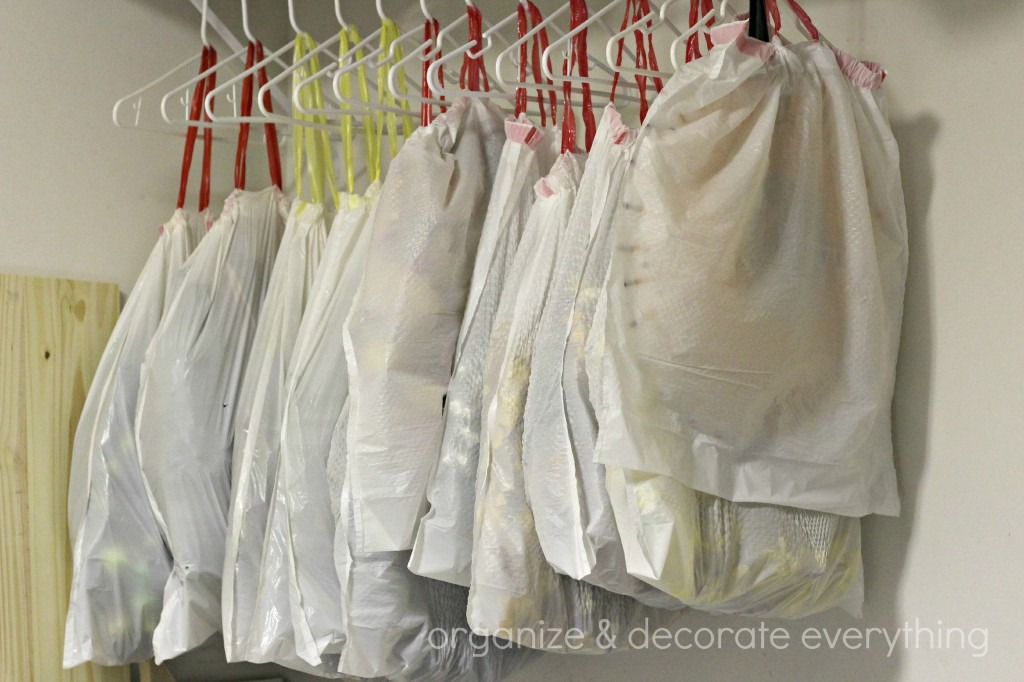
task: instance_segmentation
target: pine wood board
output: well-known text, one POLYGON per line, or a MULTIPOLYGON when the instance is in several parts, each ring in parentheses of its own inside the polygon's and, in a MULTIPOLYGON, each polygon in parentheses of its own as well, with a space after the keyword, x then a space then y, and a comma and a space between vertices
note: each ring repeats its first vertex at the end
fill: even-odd
POLYGON ((63 636, 71 572, 66 506, 72 441, 88 388, 120 309, 120 294, 117 285, 0 274, 0 680, 14 682, 129 682, 129 666, 106 668, 86 664, 70 670, 62 670, 63 636))

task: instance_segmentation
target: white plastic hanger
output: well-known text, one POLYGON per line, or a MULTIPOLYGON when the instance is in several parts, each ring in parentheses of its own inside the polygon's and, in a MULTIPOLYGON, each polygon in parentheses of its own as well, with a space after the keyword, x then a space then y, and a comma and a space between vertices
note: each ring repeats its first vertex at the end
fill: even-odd
MULTIPOLYGON (((442 29, 434 39, 424 41, 410 51, 400 60, 390 67, 388 73, 387 86, 395 98, 416 105, 427 105, 443 107, 451 104, 450 100, 422 96, 415 88, 409 89, 403 94, 399 88, 398 75, 404 72, 407 65, 416 61, 423 63, 436 57, 441 50, 441 43, 446 39, 452 41, 457 49, 462 46, 451 37, 451 31, 468 21, 468 13, 462 13, 442 29)), ((435 22, 435 18, 429 11, 425 0, 419 0, 425 22, 435 22)), ((454 82, 458 81, 458 75, 448 70, 445 77, 454 82)), ((399 40, 417 34, 421 29, 415 29, 400 36, 399 40)), ((394 52, 397 42, 392 47, 391 59, 395 56, 394 52)))
MULTIPOLYGON (((381 54, 382 49, 379 45, 362 58, 349 63, 335 66, 332 89, 336 98, 341 99, 340 83, 342 74, 348 72, 352 72, 360 66, 365 66, 375 57, 381 54)), ((346 56, 354 55, 356 50, 368 46, 381 35, 384 22, 389 21, 383 7, 382 0, 375 0, 375 7, 382 26, 364 38, 356 45, 351 48, 346 56)), ((343 56, 340 61, 345 61, 343 56)))
MULTIPOLYGON (((193 65, 201 58, 202 54, 197 54, 169 70, 152 81, 119 99, 114 103, 112 113, 113 125, 124 128, 139 127, 140 123, 143 101, 143 95, 170 78, 186 67, 193 65), (122 106, 131 101, 131 110, 134 115, 130 122, 123 122, 122 106)), ((188 102, 186 97, 182 103, 188 109, 188 102)))
POLYGON ((341 9, 341 5, 340 0, 334 0, 334 4, 335 14, 337 20, 339 24, 342 29, 347 29, 349 25, 343 16, 341 9))
MULTIPOLYGON (((258 106, 262 115, 240 116, 236 110, 231 116, 218 115, 212 110, 216 95, 228 88, 232 86, 249 75, 256 79, 258 71, 287 51, 293 49, 299 37, 305 35, 298 27, 295 18, 293 0, 289 0, 289 19, 292 29, 296 31, 296 36, 287 44, 229 81, 217 87, 204 97, 204 106, 208 116, 214 123, 231 125, 243 123, 267 124, 271 123, 282 127, 277 130, 278 135, 289 135, 291 125, 298 125, 307 128, 337 133, 336 127, 321 123, 293 118, 267 109, 263 101, 267 89, 270 85, 269 80, 267 86, 253 88, 254 103, 258 106)), ((258 42, 252 34, 248 23, 247 0, 242 0, 242 12, 243 32, 250 42, 254 43, 258 42)))
MULTIPOLYGON (((281 82, 291 78, 295 72, 317 57, 323 51, 324 43, 315 46, 304 55, 258 88, 255 97, 260 111, 264 117, 274 116, 275 112, 268 110, 265 103, 265 96, 267 92, 281 82)), ((317 110, 308 110, 302 106, 300 87, 294 87, 292 93, 291 104, 294 110, 309 116, 320 116, 335 115, 339 113, 338 108, 317 110)), ((296 41, 302 39, 312 41, 311 36, 298 27, 294 15, 294 4, 289 2, 289 20, 292 27, 296 32, 296 41)), ((296 125, 306 126, 309 122, 309 118, 298 118, 292 116, 286 117, 296 125)), ((310 77, 302 81, 303 84, 314 82, 316 77, 310 77)), ((336 0, 336 14, 340 15, 340 8, 336 0)), ((335 42, 340 42, 340 33, 334 36, 335 42)))
MULTIPOLYGON (((310 54, 310 58, 315 54, 321 54, 334 45, 340 42, 340 32, 336 32, 319 44, 310 54)), ((349 23, 345 20, 342 12, 340 0, 334 0, 334 4, 335 16, 342 31, 348 30, 350 27, 349 23)), ((294 70, 296 65, 292 64, 286 71, 294 70)), ((340 57, 340 55, 333 55, 332 59, 336 57, 340 57)))
MULTIPOLYGON (((586 77, 569 75, 556 74, 551 67, 552 63, 552 55, 557 50, 567 49, 572 38, 599 21, 605 28, 609 27, 603 17, 621 5, 624 0, 612 0, 608 5, 589 15, 587 19, 578 26, 554 41, 543 51, 541 58, 541 66, 543 74, 557 84, 567 82, 580 84, 587 83, 592 86, 599 85, 610 87, 612 81, 604 81, 591 76, 586 77)), ((598 60, 591 59, 591 64, 609 74, 613 74, 613 66, 598 60)), ((637 89, 637 85, 626 80, 620 80, 619 87, 637 89)), ((627 58, 635 60, 636 58, 632 51, 624 47, 624 53, 627 58)), ((617 101, 637 101, 625 98, 621 98, 617 94, 617 101)), ((566 3, 566 10, 570 6, 566 3)), ((609 29, 609 33, 614 31, 609 29)))
MULTIPOLYGON (((517 15, 513 14, 490 27, 482 33, 483 45, 476 46, 476 41, 470 41, 459 46, 431 64, 428 68, 427 75, 428 86, 432 92, 440 97, 456 97, 463 96, 471 98, 514 101, 515 94, 498 89, 493 89, 489 91, 467 91, 442 85, 439 76, 439 71, 447 64, 465 55, 473 59, 483 56, 493 45, 494 35, 505 26, 517 19, 517 15), (474 46, 478 48, 473 51, 474 46)), ((441 30, 437 38, 437 44, 468 16, 463 14, 459 21, 451 23, 441 30)), ((466 0, 467 7, 473 7, 471 0, 466 0)))
MULTIPOLYGON (((397 100, 408 102, 412 105, 419 105, 428 104, 434 106, 448 106, 450 102, 436 98, 424 97, 414 88, 408 89, 404 94, 399 87, 398 74, 403 72, 407 65, 417 60, 422 63, 430 59, 439 52, 439 48, 435 40, 426 40, 405 54, 403 58, 396 62, 389 68, 386 85, 397 100)), ((464 14, 459 20, 465 19, 464 14)))
MULTIPOLYGON (((495 79, 504 89, 509 90, 525 87, 536 90, 561 92, 561 87, 546 83, 539 83, 521 82, 517 80, 507 80, 502 73, 505 60, 511 59, 513 65, 518 67, 518 55, 519 47, 535 37, 540 31, 549 28, 560 36, 564 35, 553 22, 569 9, 569 4, 567 3, 552 12, 538 24, 529 30, 520 38, 512 42, 510 46, 500 52, 495 61, 495 79)), ((519 0, 522 5, 526 6, 525 0, 519 0)))
POLYGON ((684 62, 679 62, 678 50, 681 44, 685 46, 687 39, 698 32, 707 30, 709 22, 713 19, 720 21, 725 18, 729 3, 729 0, 720 0, 718 6, 707 13, 702 17, 691 27, 686 31, 680 34, 672 43, 670 49, 670 59, 673 67, 677 72, 684 62))
MULTIPOLYGON (((389 68, 387 83, 391 90, 391 94, 397 99, 412 103, 423 103, 422 98, 415 95, 403 95, 397 89, 399 72, 395 70, 392 65, 396 56, 396 51, 401 42, 423 29, 418 28, 400 35, 395 39, 388 54, 375 63, 374 68, 389 68)), ((449 33, 466 20, 466 15, 464 14, 449 23, 442 29, 435 42, 435 49, 428 54, 423 54, 424 46, 422 45, 413 52, 420 56, 420 62, 426 61, 436 54, 445 38, 451 39, 449 33)), ((369 63, 383 52, 378 48, 365 55, 362 59, 344 65, 334 73, 334 89, 336 95, 340 95, 339 90, 340 79, 343 74, 351 71, 361 65, 369 63)), ((426 21, 435 21, 428 8, 425 0, 420 0, 420 7, 426 21)), ((382 21, 386 18, 383 14, 381 7, 381 0, 377 0, 378 13, 381 17, 382 21)), ((403 67, 412 60, 404 59, 400 61, 403 67)), ((466 0, 466 7, 473 6, 472 0, 466 0)), ((502 40, 500 34, 491 34, 497 36, 502 40)))
MULTIPOLYGON (((305 108, 302 102, 301 94, 304 89, 320 78, 330 75, 346 57, 368 44, 380 33, 376 31, 349 48, 346 54, 331 55, 330 62, 316 73, 302 81, 292 92, 292 104, 299 112, 309 115, 336 115, 340 112, 334 110, 313 111, 305 108)), ((324 52, 329 48, 341 42, 341 33, 350 30, 350 26, 343 16, 339 0, 334 0, 335 15, 341 29, 314 48, 303 60, 288 67, 282 77, 288 77, 297 68, 307 61, 324 52)), ((382 9, 378 2, 378 14, 382 9)))
MULTIPOLYGON (((280 64, 283 68, 288 69, 288 64, 282 60, 282 56, 294 49, 296 38, 293 38, 284 46, 264 56, 264 58, 249 68, 219 84, 210 92, 206 94, 204 101, 204 107, 211 120, 217 120, 214 116, 212 110, 216 96, 229 90, 233 93, 238 85, 249 76, 255 76, 260 70, 273 62, 280 64)), ((254 36, 249 26, 248 0, 241 0, 241 11, 243 32, 248 41, 253 43, 260 42, 254 36)), ((288 0, 289 12, 289 18, 295 29, 294 14, 294 0, 288 0)), ((279 101, 278 106, 288 107, 288 99, 284 98, 283 104, 279 101)), ((236 98, 232 96, 228 99, 233 103, 236 98)), ((237 116, 232 122, 239 122, 237 116)), ((222 116, 220 120, 227 120, 222 116)))
MULTIPOLYGON (((407 51, 405 55, 388 69, 387 86, 394 98, 415 105, 445 106, 451 103, 437 98, 423 97, 416 88, 408 89, 403 93, 399 87, 398 75, 404 72, 406 65, 418 60, 421 64, 433 58, 442 50, 441 41, 447 34, 443 35, 439 32, 435 39, 423 41, 413 49, 407 51)), ((419 34, 424 29, 417 27, 399 36, 391 48, 388 59, 393 61, 397 55, 396 50, 400 43, 419 34)), ((429 10, 426 0, 418 0, 425 22, 434 23, 436 19, 429 10)), ((462 13, 452 24, 460 24, 466 21, 467 15, 462 13)), ((451 77, 451 73, 446 73, 446 77, 451 77)))
MULTIPOLYGON (((210 122, 203 121, 191 122, 186 118, 178 119, 172 118, 168 110, 170 100, 181 95, 181 102, 187 110, 188 106, 187 100, 194 86, 216 72, 225 64, 237 58, 244 59, 247 49, 246 47, 240 47, 225 59, 220 60, 216 64, 164 94, 160 102, 160 109, 161 115, 165 122, 172 125, 186 124, 201 127, 213 127, 216 122, 211 116, 210 122)), ((208 0, 203 0, 201 12, 201 22, 200 33, 204 45, 209 45, 206 32, 209 16, 208 0)), ((246 31, 249 27, 243 26, 246 31)))
MULTIPOLYGON (((379 46, 371 50, 370 56, 358 54, 361 50, 372 42, 372 38, 360 40, 352 46, 339 58, 342 63, 332 64, 300 82, 295 91, 294 96, 297 110, 305 114, 312 114, 336 117, 344 115, 354 115, 375 112, 392 113, 402 115, 409 115, 410 111, 372 101, 368 102, 346 98, 342 91, 342 78, 346 75, 356 72, 361 68, 373 71, 377 64, 368 65, 376 54, 380 54, 383 50, 379 46), (333 74, 332 83, 337 83, 337 90, 332 89, 332 96, 338 104, 344 104, 347 108, 343 109, 339 108, 328 110, 307 109, 298 98, 302 90, 329 73, 333 74), (349 58, 353 61, 345 63, 349 58)), ((369 86, 380 89, 381 85, 367 74, 366 79, 369 86)), ((370 35, 379 36, 381 32, 379 29, 370 35)))
POLYGON ((289 22, 293 30, 297 35, 303 33, 302 29, 298 28, 295 13, 295 8, 293 0, 288 0, 287 3, 289 22))
MULTIPOLYGON (((339 109, 319 111, 307 109, 300 100, 300 92, 321 77, 331 76, 341 68, 341 63, 349 59, 356 59, 358 51, 371 44, 380 34, 380 29, 354 43, 344 55, 339 55, 338 62, 327 65, 317 73, 299 83, 293 95, 296 110, 304 114, 317 114, 333 117, 377 111, 400 114, 409 114, 405 109, 375 104, 368 106, 362 102, 346 102, 354 108, 343 110, 339 109)), ((430 56, 420 56, 428 46, 435 52, 433 40, 418 45, 399 62, 395 62, 397 51, 401 46, 416 38, 422 31, 420 26, 398 36, 392 44, 387 54, 369 68, 373 71, 381 67, 388 67, 388 83, 395 67, 403 67, 417 57, 425 62, 430 56)), ((397 82, 398 72, 394 72, 395 80, 391 85, 392 92, 397 100, 421 103, 422 98, 415 95, 404 95, 398 91, 397 82)), ((374 51, 372 56, 363 55, 361 60, 345 64, 345 69, 350 72, 366 64, 381 51, 374 51)), ((428 9, 426 0, 420 0, 420 6, 426 20, 434 20, 428 9)), ((387 87, 387 83, 378 83, 369 75, 367 79, 370 85, 377 88, 387 87)), ((331 39, 335 42, 340 39, 340 34, 331 39)), ((440 99, 431 103, 441 104, 440 99)), ((333 98, 340 103, 340 97, 333 98)), ((340 73, 338 83, 340 88, 340 73)), ((342 29, 348 26, 343 24, 342 29)))
POLYGON ((648 36, 660 26, 665 25, 678 37, 681 32, 667 17, 668 8, 674 4, 677 0, 665 0, 660 9, 656 11, 652 5, 652 11, 611 36, 606 45, 605 58, 615 71, 623 75, 668 78, 672 76, 673 72, 656 71, 652 69, 643 69, 625 65, 615 66, 615 54, 619 41, 627 38, 636 31, 640 31, 644 36, 648 36))
MULTIPOLYGON (((499 53, 495 61, 495 79, 506 89, 526 88, 532 91, 553 91, 561 95, 564 81, 559 78, 557 83, 546 83, 520 82, 517 75, 511 79, 505 75, 505 63, 511 59, 513 65, 518 66, 518 52, 521 45, 534 38, 541 30, 548 29, 557 36, 556 41, 567 42, 567 34, 562 31, 553 23, 570 9, 570 4, 566 2, 548 15, 539 23, 499 53)), ((595 100, 607 99, 610 95, 610 80, 604 83, 592 78, 586 81, 591 84, 591 92, 595 100)), ((615 95, 618 103, 635 103, 639 101, 636 97, 625 95, 620 92, 615 95)), ((613 73, 608 65, 599 60, 591 60, 590 65, 609 74, 613 73)), ((608 31, 612 31, 602 15, 594 19, 608 31)), ((548 68, 549 59, 542 56, 542 73, 546 74, 550 72, 548 68)), ((576 95, 581 91, 577 85, 571 89, 576 95)), ((622 0, 613 0, 613 6, 622 0)), ((626 49, 627 54, 633 54, 626 49)), ((600 103, 595 101, 595 107, 600 103)), ((524 4, 524 0, 519 1, 524 4)))
MULTIPOLYGON (((142 104, 142 95, 166 80, 182 69, 193 64, 202 57, 202 51, 166 72, 149 83, 119 99, 113 104, 112 117, 115 127, 138 127, 140 121, 142 104), (131 100, 134 119, 131 124, 122 124, 120 110, 123 105, 131 100)), ((201 42, 204 48, 210 47, 207 32, 209 13, 208 0, 202 0, 200 34, 201 42)), ((183 103, 188 110, 187 97, 183 103)))
MULTIPOLYGON (((188 111, 195 84, 218 68, 228 65, 234 57, 244 64, 246 49, 238 39, 209 6, 208 0, 191 0, 193 5, 201 15, 200 36, 203 45, 211 45, 208 29, 212 28, 233 53, 219 59, 218 64, 205 71, 201 76, 196 76, 160 98, 160 116, 164 121, 177 127, 186 124, 193 127, 210 128, 220 128, 222 125, 201 121, 189 121, 186 116, 173 119, 168 110, 168 105, 177 95, 184 112, 188 111)), ((198 61, 202 57, 200 53, 166 72, 146 85, 121 98, 115 102, 112 112, 114 123, 119 127, 145 127, 156 132, 176 132, 163 126, 152 127, 142 122, 144 95, 172 78, 175 74, 198 61), (124 110, 128 104, 131 108, 130 113, 124 110)), ((279 89, 275 89, 272 93, 276 101, 282 101, 283 97, 279 89)))

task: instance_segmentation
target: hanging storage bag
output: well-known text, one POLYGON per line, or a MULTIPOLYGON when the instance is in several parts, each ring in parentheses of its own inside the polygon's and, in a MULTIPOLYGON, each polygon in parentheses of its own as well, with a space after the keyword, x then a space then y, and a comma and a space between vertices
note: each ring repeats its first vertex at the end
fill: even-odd
POLYGON ((354 305, 346 341, 351 347, 349 359, 353 398, 349 430, 353 503, 359 528, 358 547, 366 552, 411 549, 417 523, 425 508, 427 482, 437 460, 444 424, 442 412, 486 207, 503 144, 502 118, 496 107, 479 99, 457 99, 443 116, 413 134, 391 166, 374 221, 365 279, 354 305))
POLYGON ((547 580, 559 580, 545 563, 533 524, 533 515, 527 503, 521 454, 522 410, 529 379, 534 334, 552 271, 559 238, 567 223, 583 165, 574 153, 563 153, 557 158, 550 173, 536 183, 537 199, 533 206, 499 306, 485 367, 483 394, 484 415, 476 499, 470 598, 468 608, 468 619, 475 632, 505 636, 499 630, 510 622, 529 627, 516 613, 535 608, 537 616, 529 625, 544 621, 560 628, 564 623, 541 615, 542 603, 549 603, 547 591, 562 596, 547 580))
MULTIPOLYGON (((111 666, 141 661, 153 657, 152 635, 158 621, 171 562, 147 496, 138 461, 134 435, 141 366, 147 348, 175 292, 179 269, 205 233, 208 212, 211 136, 204 133, 204 157, 198 215, 185 211, 186 188, 198 128, 188 127, 184 151, 178 205, 170 220, 160 228, 157 243, 142 269, 109 340, 85 403, 74 440, 68 502, 70 531, 73 550, 71 591, 65 637, 64 667, 69 668, 88 661, 111 666)), ((189 115, 190 120, 200 119, 199 107, 212 75, 197 82, 189 115)), ((216 65, 216 51, 205 46, 200 61, 200 75, 216 65)))
MULTIPOLYGON (((734 38, 678 73, 659 98, 642 133, 634 172, 623 193, 630 251, 616 250, 609 287, 609 307, 636 324, 616 331, 612 352, 626 382, 621 404, 635 447, 607 449, 606 463, 672 477, 696 489, 737 501, 766 502, 852 516, 898 512, 889 417, 906 266, 906 232, 896 150, 879 87, 885 72, 816 39, 789 46, 776 37, 769 44, 751 39, 733 25, 734 38)), ((812 36, 818 33, 800 11, 812 36)))
POLYGON ((621 594, 629 595, 655 607, 677 608, 678 602, 628 574, 610 503, 605 492, 603 466, 593 461, 593 441, 596 430, 592 416, 580 405, 577 369, 582 369, 582 362, 567 362, 566 353, 574 307, 588 251, 593 241, 601 241, 606 232, 635 133, 625 127, 613 105, 607 106, 597 130, 565 232, 557 247, 556 264, 537 325, 523 419, 522 454, 525 490, 533 514, 538 539, 549 564, 560 573, 621 594))
MULTIPOLYGON (((628 644, 626 636, 631 628, 648 624, 658 627, 671 623, 679 612, 646 607, 634 599, 559 574, 546 562, 535 526, 535 516, 527 496, 522 448, 523 421, 538 326, 556 262, 559 242, 563 239, 577 191, 581 168, 576 155, 574 118, 566 91, 566 114, 563 118, 563 152, 549 175, 537 184, 538 193, 499 305, 485 367, 484 382, 485 417, 477 485, 471 588, 468 607, 468 620, 475 633, 513 640, 525 646, 563 653, 599 653, 628 644)), ((570 58, 583 67, 586 50, 585 37, 574 41, 570 58)), ((573 2, 573 27, 587 18, 584 2, 573 2)), ((591 121, 589 98, 584 96, 583 121, 591 121)), ((586 139, 593 144, 596 131, 589 124, 586 139)))
MULTIPOLYGON (((136 437, 140 462, 150 501, 175 564, 165 587, 163 611, 154 635, 155 658, 160 662, 196 647, 221 629, 220 601, 231 478, 231 455, 239 390, 288 210, 280 188, 280 164, 274 127, 267 123, 266 140, 274 185, 260 192, 245 191, 245 162, 249 123, 242 123, 236 159, 236 188, 226 201, 220 217, 183 267, 180 287, 146 353, 139 398, 136 437)), ((244 81, 242 115, 251 115, 253 79, 251 75, 244 81)), ((262 45, 250 43, 246 68, 262 57, 262 45)))
POLYGON ((593 327, 607 338, 594 341, 587 365, 599 374, 603 392, 597 458, 607 465, 607 483, 623 538, 637 538, 629 570, 689 604, 717 611, 796 617, 838 605, 859 613, 862 587, 859 521, 816 510, 854 510, 842 504, 814 504, 810 510, 792 509, 816 501, 887 498, 888 475, 876 464, 892 448, 876 438, 880 422, 886 440, 905 258, 905 233, 895 151, 876 95, 882 72, 816 40, 789 47, 776 36, 770 44, 753 41, 742 24, 722 27, 711 55, 677 73, 653 109, 620 203, 615 254, 607 288, 607 319, 593 327), (826 455, 842 462, 848 435, 858 430, 879 448, 860 464, 876 484, 850 497, 851 469, 824 464, 826 455), (749 120, 764 153, 743 152, 744 138, 729 137, 745 127, 714 128, 720 117, 749 120), (706 150, 711 130, 736 152, 725 174, 706 150), (667 192, 666 154, 690 159, 667 192), (848 376, 844 368, 870 357, 870 372, 848 376), (876 422, 857 426, 855 403, 876 422), (776 503, 771 505, 729 502, 728 497, 776 503), (701 478, 714 463, 716 486, 701 478), (824 414, 817 404, 839 400, 824 414), (665 300, 689 302, 667 310, 665 300), (695 492, 690 487, 718 492, 721 497, 695 492), (750 201, 735 201, 738 186, 750 201), (847 301, 850 291, 867 293, 847 301))
MULTIPOLYGON (((427 494, 430 509, 420 522, 409 568, 419 575, 466 586, 470 584, 475 486, 479 457, 482 404, 483 365, 498 301, 535 196, 534 185, 549 169, 558 151, 559 134, 546 134, 525 116, 526 90, 518 89, 516 104, 516 116, 505 120, 505 140, 475 259, 469 295, 456 349, 456 357, 446 396, 444 433, 439 457, 427 494)), ((527 80, 527 46, 524 41, 520 54, 520 82, 527 80)), ((526 34, 527 8, 520 4, 520 39, 526 34)), ((540 115, 545 118, 544 98, 540 98, 540 115)), ((543 28, 534 41, 547 40, 543 28)))
MULTIPOLYGON (((336 527, 328 465, 331 437, 348 393, 348 377, 342 341, 342 328, 364 273, 369 236, 369 224, 377 205, 381 169, 380 130, 370 116, 362 117, 371 185, 363 196, 354 193, 355 179, 352 118, 346 115, 341 122, 349 191, 341 196, 340 207, 314 288, 314 298, 302 322, 293 356, 282 427, 281 463, 275 494, 275 526, 267 531, 281 537, 266 549, 276 554, 276 545, 283 547, 287 594, 287 621, 293 631, 296 655, 308 664, 336 672, 344 637, 342 598, 332 552, 336 527)), ((360 100, 370 100, 364 67, 356 69, 360 100)), ((349 42, 360 43, 358 32, 351 26, 341 39, 342 54, 348 53, 349 42)), ((343 94, 351 96, 351 75, 342 75, 343 94)), ((388 30, 381 38, 382 49, 388 48, 396 30, 388 30)), ((276 565, 276 557, 265 552, 264 565, 276 565)), ((396 132, 390 131, 389 140, 397 147, 396 132)), ((357 61, 362 57, 361 49, 354 53, 357 61)), ((277 592, 279 585, 268 585, 277 592)))
MULTIPOLYGON (((355 497, 353 411, 367 397, 359 391, 358 372, 379 372, 381 363, 366 366, 369 346, 356 358, 353 343, 364 314, 354 308, 345 326, 344 339, 350 374, 349 406, 338 423, 331 445, 332 486, 340 485, 338 532, 335 542, 335 559, 344 602, 346 639, 340 668, 344 673, 364 677, 385 676, 392 680, 429 681, 464 680, 468 682, 500 679, 526 659, 506 643, 472 637, 465 617, 467 588, 417 576, 408 569, 410 551, 366 551, 360 540, 361 529, 355 497)), ((460 98, 444 113, 414 133, 393 162, 382 191, 381 207, 374 221, 369 265, 359 296, 374 282, 374 287, 397 281, 392 270, 374 270, 402 266, 383 263, 383 252, 374 257, 373 248, 391 246, 408 254, 422 240, 437 240, 425 253, 431 257, 418 271, 421 281, 446 286, 434 268, 469 267, 463 260, 472 254, 487 198, 501 138, 488 137, 497 134, 498 119, 490 103, 460 98), (428 221, 429 233, 410 232, 410 218, 432 209, 437 211, 438 221, 428 221), (432 250, 453 242, 459 246, 447 254, 447 267, 443 255, 432 250), (378 282, 372 275, 389 274, 378 282)), ((399 371, 417 357, 415 344, 395 351, 403 356, 402 364, 393 366, 387 371, 399 371)), ((435 345, 418 349, 424 361, 437 362, 435 345)), ((479 10, 470 8, 471 30, 482 31, 479 10)), ((453 347, 458 323, 442 317, 453 347)), ((418 309, 419 300, 405 302, 414 307, 404 315, 430 313, 430 309, 418 309)), ((381 453, 368 452, 370 466, 381 458, 381 453)), ((401 291, 415 284, 411 281, 401 281, 401 291)), ((440 417, 441 395, 437 395, 436 415, 440 417)), ((427 292, 440 299, 441 291, 427 292)))
MULTIPOLYGON (((588 400, 583 361, 584 320, 592 313, 592 296, 582 288, 584 271, 590 257, 602 258, 621 180, 630 158, 635 132, 628 129, 611 103, 603 113, 564 237, 558 245, 557 264, 538 326, 524 416, 523 461, 526 489, 545 559, 559 572, 658 607, 677 608, 678 602, 628 574, 621 542, 604 485, 604 469, 593 458, 596 423, 588 400)), ((636 32, 636 61, 639 68, 658 68, 653 46, 636 32)), ((627 2, 623 28, 651 12, 648 2, 627 2)), ((647 114, 648 78, 637 75, 641 120, 647 114)), ((661 91, 660 78, 650 80, 654 91, 661 91)), ((624 39, 619 43, 618 64, 623 57, 624 39)), ((613 101, 617 82, 612 82, 613 101)))
MULTIPOLYGON (((239 396, 232 463, 232 496, 229 514, 222 592, 223 628, 227 661, 245 660, 261 574, 260 570, 272 487, 277 477, 281 429, 289 366, 297 334, 328 234, 325 203, 328 192, 336 208, 339 200, 334 178, 329 136, 325 130, 308 129, 300 124, 291 126, 296 191, 270 281, 239 396), (304 194, 304 174, 309 180, 309 197, 304 194)), ((300 81, 319 71, 317 55, 303 61, 315 44, 307 33, 296 38, 292 63, 302 63, 292 74, 293 92, 300 81)), ((318 81, 300 94, 307 108, 324 108, 318 81)), ((300 120, 323 125, 324 117, 303 114, 296 109, 292 114, 300 120)))

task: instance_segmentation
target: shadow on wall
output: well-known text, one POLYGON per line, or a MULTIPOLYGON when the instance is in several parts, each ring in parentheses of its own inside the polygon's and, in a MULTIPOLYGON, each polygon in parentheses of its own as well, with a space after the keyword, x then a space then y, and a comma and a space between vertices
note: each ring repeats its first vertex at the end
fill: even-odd
MULTIPOLYGON (((280 0, 248 0, 248 8, 251 28, 256 37, 269 46, 282 44, 292 37, 288 26, 286 4, 280 0)), ((133 3, 145 6, 146 11, 161 15, 195 29, 197 40, 197 50, 200 22, 200 14, 190 0, 178 0, 174 2, 167 2, 163 0, 129 0, 133 3)), ((242 30, 241 11, 241 3, 210 0, 209 8, 244 44, 245 38, 242 30)), ((211 28, 210 35, 214 37, 215 33, 211 28)))
POLYGON ((966 28, 973 32, 988 30, 996 24, 1004 24, 1014 20, 1014 15, 1024 14, 1024 4, 1016 0, 971 0, 971 2, 934 2, 920 3, 954 34, 961 34, 966 28))
MULTIPOLYGON (((894 453, 902 502, 900 518, 869 516, 863 522, 866 587, 865 624, 899 628, 911 614, 899 614, 898 602, 911 534, 915 524, 920 487, 926 466, 933 366, 933 277, 931 261, 930 218, 934 180, 932 150, 939 131, 939 121, 933 114, 922 114, 913 119, 893 121, 893 133, 900 147, 902 179, 906 203, 910 258, 893 409, 894 453)), ((900 666, 889 663, 875 673, 870 679, 898 679, 900 666)))

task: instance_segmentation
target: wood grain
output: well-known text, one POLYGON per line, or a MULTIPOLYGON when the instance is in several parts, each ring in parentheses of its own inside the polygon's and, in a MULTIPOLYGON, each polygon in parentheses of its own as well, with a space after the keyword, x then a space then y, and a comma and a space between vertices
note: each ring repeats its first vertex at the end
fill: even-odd
POLYGON ((88 665, 62 671, 63 636, 71 572, 66 506, 72 439, 88 388, 120 309, 119 291, 117 285, 0 274, 0 682, 128 682, 129 667, 106 668, 88 665))

